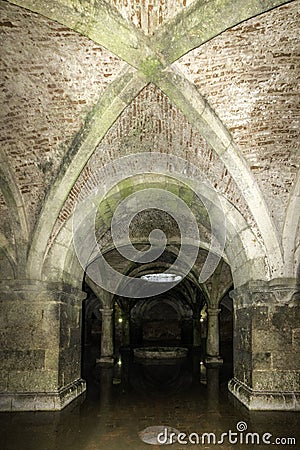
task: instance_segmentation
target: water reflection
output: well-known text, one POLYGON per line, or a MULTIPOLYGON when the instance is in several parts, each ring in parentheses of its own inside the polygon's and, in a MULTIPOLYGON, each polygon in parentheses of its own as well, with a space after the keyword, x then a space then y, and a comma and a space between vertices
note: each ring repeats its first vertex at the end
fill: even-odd
MULTIPOLYGON (((239 404, 237 406, 230 402, 227 391, 227 377, 225 368, 206 368, 197 354, 183 361, 169 361, 158 365, 152 362, 144 363, 132 359, 128 353, 123 353, 120 363, 111 368, 93 366, 89 368, 87 400, 73 403, 60 413, 25 413, 1 414, 1 450, 103 450, 128 449, 133 450, 157 448, 154 444, 147 444, 141 441, 139 434, 143 429, 153 430, 157 427, 165 426, 187 433, 215 432, 220 434, 230 429, 235 430, 237 422, 245 421, 250 431, 271 433, 275 436, 295 436, 299 426, 298 413, 249 412, 239 404)), ((225 443, 221 446, 206 444, 204 448, 256 448, 263 449, 271 446, 240 445, 233 447, 225 443)), ((190 448, 198 448, 194 445, 181 445, 176 443, 171 447, 175 449, 190 448)))

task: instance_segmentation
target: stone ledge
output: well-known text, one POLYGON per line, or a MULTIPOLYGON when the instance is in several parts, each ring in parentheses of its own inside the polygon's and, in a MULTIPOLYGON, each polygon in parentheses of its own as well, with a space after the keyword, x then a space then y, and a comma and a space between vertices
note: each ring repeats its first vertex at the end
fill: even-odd
POLYGON ((96 364, 100 366, 113 366, 115 361, 114 357, 112 356, 104 356, 97 359, 96 360, 96 364))
POLYGON ((30 411, 58 411, 62 409, 86 391, 86 384, 84 380, 79 379, 55 392, 42 393, 42 392, 18 393, 0 393, 0 411, 3 412, 30 411))
POLYGON ((293 305, 298 306, 300 295, 300 285, 298 280, 294 278, 278 278, 267 281, 261 280, 250 281, 230 292, 230 296, 234 302, 235 309, 245 308, 253 306, 268 306, 273 305, 278 306, 293 305))
POLYGON ((234 378, 229 381, 228 386, 230 393, 240 401, 245 406, 250 410, 260 410, 283 411, 300 411, 300 392, 286 392, 264 391, 256 391, 250 388, 235 378, 234 378))
POLYGON ((219 366, 223 365, 223 359, 219 356, 207 356, 204 362, 205 366, 214 367, 221 367, 219 366))
POLYGON ((12 280, 0 280, 0 291, 1 301, 6 301, 10 302, 14 301, 21 302, 46 302, 67 303, 80 304, 86 298, 87 294, 79 289, 76 288, 69 284, 60 282, 49 282, 37 280, 25 280, 16 279, 12 280))

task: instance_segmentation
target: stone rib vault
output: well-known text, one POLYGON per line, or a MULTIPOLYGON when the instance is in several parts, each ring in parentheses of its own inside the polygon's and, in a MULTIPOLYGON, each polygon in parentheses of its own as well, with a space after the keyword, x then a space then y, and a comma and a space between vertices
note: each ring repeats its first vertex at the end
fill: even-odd
MULTIPOLYGON (((193 211, 201 234, 199 254, 187 278, 194 287, 204 293, 209 310, 215 311, 225 294, 232 288, 235 322, 234 345, 234 377, 229 386, 232 393, 250 409, 299 410, 299 298, 300 237, 299 68, 299 1, 189 0, 53 0, 0 0, 1 55, 0 246, 1 357, 0 390, 0 410, 59 410, 85 391, 80 369, 82 301, 85 297, 84 279, 97 296, 102 309, 113 309, 115 298, 85 279, 86 268, 79 264, 74 246, 72 223, 76 207, 84 193, 95 192, 116 175, 108 169, 107 180, 98 174, 120 158, 149 153, 163 155, 162 163, 153 165, 151 158, 140 168, 125 163, 119 180, 100 205, 96 222, 96 238, 107 259, 120 273, 135 276, 168 267, 181 248, 178 230, 170 218, 153 211, 146 217, 137 217, 131 228, 131 237, 137 248, 147 249, 150 228, 166 227, 168 250, 154 266, 127 263, 114 246, 110 229, 117 206, 142 189, 160 189, 176 194, 193 211), (192 166, 202 173, 217 194, 225 216, 226 243, 219 256, 221 261, 217 271, 202 284, 200 277, 213 232, 206 213, 190 185, 186 186, 173 162, 173 156, 186 162, 186 177, 193 180, 192 166)), ((221 236, 221 221, 210 190, 206 188, 202 176, 196 179, 221 236)))

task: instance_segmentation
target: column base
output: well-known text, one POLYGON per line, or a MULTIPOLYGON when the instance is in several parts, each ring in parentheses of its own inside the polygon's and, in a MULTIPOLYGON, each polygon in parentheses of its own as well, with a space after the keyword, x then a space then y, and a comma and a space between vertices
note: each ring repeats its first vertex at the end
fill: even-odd
POLYGON ((205 366, 215 367, 219 367, 220 366, 223 364, 223 359, 221 357, 217 356, 207 356, 205 359, 205 366))
POLYGON ((285 411, 300 411, 300 392, 287 392, 265 391, 257 391, 250 388, 238 380, 234 378, 229 381, 228 386, 230 393, 240 401, 245 406, 250 410, 262 410, 285 411))
POLYGON ((86 384, 84 380, 79 379, 55 392, 46 392, 10 393, 0 393, 0 412, 25 411, 56 411, 61 410, 78 397, 85 393, 86 389, 86 384))
POLYGON ((96 364, 100 366, 113 366, 114 364, 114 357, 106 356, 108 357, 103 356, 98 359, 96 359, 96 364))

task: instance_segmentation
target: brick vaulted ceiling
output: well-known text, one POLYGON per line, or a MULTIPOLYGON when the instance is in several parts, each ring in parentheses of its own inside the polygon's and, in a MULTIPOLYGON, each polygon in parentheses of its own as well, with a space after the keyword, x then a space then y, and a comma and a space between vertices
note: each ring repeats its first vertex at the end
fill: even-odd
POLYGON ((177 155, 193 163, 203 171, 220 194, 239 211, 270 258, 271 276, 281 273, 294 274, 298 249, 297 230, 299 219, 299 37, 299 0, 288 1, 196 0, 54 0, 26 0, 4 1, 0 0, 1 52, 1 190, 0 201, 2 253, 14 269, 11 273, 3 267, 4 276, 17 276, 19 271, 28 276, 40 276, 45 257, 60 230, 71 215, 82 185, 93 178, 95 172, 110 160, 138 152, 158 152, 177 155))

